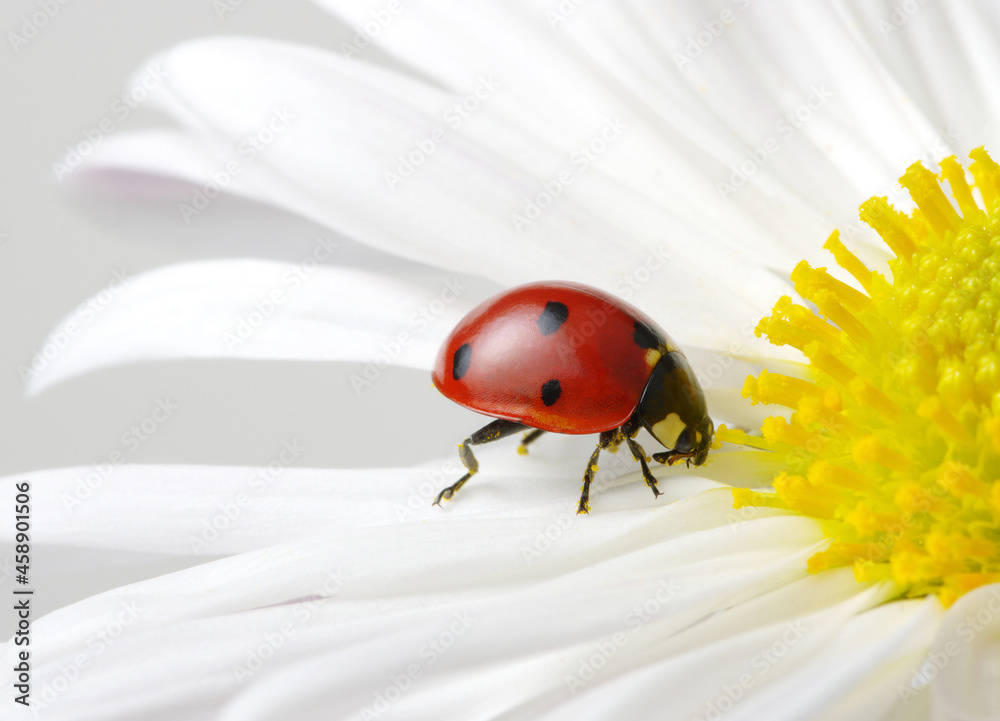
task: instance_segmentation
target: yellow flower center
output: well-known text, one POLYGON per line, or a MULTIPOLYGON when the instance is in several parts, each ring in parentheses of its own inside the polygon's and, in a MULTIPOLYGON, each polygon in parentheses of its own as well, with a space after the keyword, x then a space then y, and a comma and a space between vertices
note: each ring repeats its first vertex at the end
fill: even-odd
POLYGON ((794 410, 789 419, 773 415, 762 424, 762 440, 731 429, 720 429, 719 440, 762 447, 779 455, 782 469, 773 480, 774 494, 735 489, 735 507, 760 506, 783 508, 821 519, 831 544, 808 561, 811 572, 851 564, 859 581, 893 579, 910 597, 934 593, 947 605, 971 589, 1000 578, 1000 168, 981 147, 970 153, 972 183, 954 156, 942 161, 940 178, 917 162, 899 179, 918 207, 910 216, 893 209, 885 198, 872 198, 861 206, 860 218, 873 227, 895 256, 888 264, 893 280, 869 269, 832 234, 824 246, 864 292, 802 261, 790 275, 797 293, 813 305, 804 307, 783 296, 755 331, 774 344, 795 346, 808 358, 811 381, 771 372, 748 378, 742 394, 754 403, 778 404, 794 410), (943 191, 946 180, 953 203, 943 191))

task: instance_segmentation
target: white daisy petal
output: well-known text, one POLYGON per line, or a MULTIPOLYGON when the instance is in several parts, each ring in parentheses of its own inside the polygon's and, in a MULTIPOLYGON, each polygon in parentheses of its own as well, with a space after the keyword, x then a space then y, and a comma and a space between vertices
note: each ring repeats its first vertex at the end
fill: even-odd
POLYGON ((390 363, 429 370, 446 333, 473 305, 464 279, 436 271, 421 272, 409 282, 356 269, 325 266, 318 264, 337 250, 335 241, 319 238, 313 256, 298 264, 246 259, 193 262, 171 266, 116 281, 113 293, 103 291, 57 325, 70 337, 64 348, 50 359, 43 357, 26 373, 28 393, 37 393, 58 382, 110 365, 129 362, 191 358, 271 359, 370 362, 384 354, 390 363), (419 313, 434 301, 436 314, 419 313))
MULTIPOLYGON (((140 599, 149 612, 142 625, 278 603, 310 594, 318 563, 351 576, 350 588, 338 592, 342 597, 388 599, 400 596, 476 589, 476 594, 507 585, 530 583, 574 571, 578 583, 591 583, 598 576, 608 579, 652 578, 665 568, 683 569, 684 575, 722 578, 757 593, 774 586, 770 570, 748 587, 741 577, 756 578, 779 559, 804 553, 821 539, 816 524, 806 519, 764 513, 746 522, 733 514, 735 525, 727 526, 726 508, 731 506, 731 492, 723 488, 714 493, 698 493, 658 511, 601 514, 564 521, 555 513, 512 514, 505 518, 450 517, 441 511, 432 523, 420 515, 410 520, 371 523, 344 512, 345 523, 333 519, 326 534, 306 533, 296 540, 118 589, 66 608, 38 622, 38 630, 45 628, 67 640, 86 631, 86 625, 116 611, 122 602, 140 599), (733 558, 719 552, 745 536, 752 539, 741 558, 733 558), (172 594, 190 594, 188 601, 177 606, 172 594), (603 559, 611 565, 595 570, 592 566, 603 559), (223 593, 214 598, 204 594, 214 588, 223 593)), ((155 517, 146 520, 147 527, 159 528, 167 524, 155 517)), ((805 573, 797 560, 793 576, 805 573)), ((85 524, 76 530, 81 535, 87 531, 85 524)), ((792 560, 779 562, 792 569, 792 560)))
POLYGON ((916 666, 907 681, 908 689, 915 695, 930 685, 933 700, 934 718, 943 721, 970 721, 974 719, 994 719, 1000 717, 1000 584, 990 584, 965 594, 947 611, 932 647, 916 666))
MULTIPOLYGON (((121 273, 111 285, 86 301, 50 331, 50 338, 66 337, 52 357, 42 355, 20 370, 30 396, 79 375, 122 363, 194 358, 275 359, 315 361, 375 361, 429 370, 448 331, 481 299, 483 282, 418 266, 397 268, 396 279, 359 269, 322 265, 339 252, 340 242, 329 236, 316 236, 300 262, 291 264, 253 259, 188 262, 148 272, 133 278, 121 273)), ((734 357, 749 358, 760 344, 749 342, 731 342, 722 352, 688 346, 687 354, 709 396, 718 419, 747 426, 764 413, 762 408, 750 409, 734 391, 760 366, 734 357)), ((672 335, 689 327, 672 314, 662 320, 672 335)), ((773 356, 799 357, 797 351, 762 345, 773 356)), ((751 337, 752 324, 746 323, 741 331, 751 337)), ((720 325, 711 335, 724 331, 720 325)))
MULTIPOLYGON (((225 718, 276 719, 291 710, 300 718, 323 718, 325 713, 348 717, 374 710, 386 718, 423 718, 441 709, 453 709, 453 718, 491 718, 503 712, 514 718, 538 718, 542 712, 571 699, 580 689, 567 682, 596 656, 609 663, 596 662, 598 672, 577 680, 580 687, 611 681, 619 674, 657 657, 671 637, 681 637, 685 628, 722 610, 737 597, 755 597, 775 586, 750 584, 746 581, 786 573, 796 561, 787 557, 783 563, 757 565, 746 574, 721 573, 708 579, 689 574, 685 567, 647 563, 649 577, 615 582, 614 561, 596 566, 592 573, 612 572, 606 584, 594 585, 591 570, 551 583, 544 593, 525 592, 457 605, 428 630, 395 634, 395 638, 375 640, 288 667, 233 704, 225 718), (431 654, 436 640, 456 617, 470 622, 444 652, 431 654), (567 611, 586 608, 586 620, 570 615, 567 611), (420 673, 405 671, 415 661, 420 673), (407 674, 419 681, 406 685, 407 674)), ((745 541, 755 547, 763 537, 755 533, 745 541)))
MULTIPOLYGON (((658 128, 663 141, 674 147, 698 148, 701 170, 710 178, 714 204, 724 212, 740 212, 742 227, 758 228, 800 257, 816 259, 819 243, 806 241, 829 233, 829 218, 816 214, 812 208, 840 209, 856 205, 855 179, 866 177, 871 160, 862 151, 850 125, 838 122, 838 111, 845 99, 830 85, 831 73, 809 50, 811 28, 831 26, 830 20, 812 22, 806 28, 792 18, 794 9, 717 3, 714 12, 703 5, 663 5, 652 1, 595 5, 583 8, 555 30, 574 39, 582 55, 593 56, 608 74, 608 85, 628 89, 634 104, 648 104, 660 121, 658 128), (811 117, 802 123, 792 115, 800 109, 811 117), (775 52, 785 52, 795 60, 772 57, 775 52), (767 42, 770 37, 781 37, 783 42, 767 42)), ((876 176, 884 182, 896 169, 884 164, 876 176)))
POLYGON ((627 176, 641 179, 639 193, 660 187, 672 177, 685 179, 687 187, 668 193, 699 209, 712 206, 715 228, 735 222, 734 235, 765 248, 776 242, 802 256, 813 258, 817 244, 806 239, 822 236, 825 220, 811 209, 833 211, 859 233, 854 241, 863 244, 870 235, 856 224, 857 197, 893 190, 898 169, 925 148, 933 160, 942 156, 955 139, 934 125, 933 109, 915 104, 887 67, 880 48, 860 28, 875 27, 845 6, 803 9, 793 2, 765 6, 737 3, 668 6, 642 1, 578 6, 559 2, 481 3, 458 10, 444 2, 426 2, 390 17, 384 28, 372 35, 373 17, 386 11, 379 2, 318 1, 401 60, 457 92, 485 69, 508 78, 513 91, 496 102, 532 110, 525 122, 547 126, 550 134, 565 133, 612 97, 648 122, 642 141, 645 158, 628 157, 627 176), (734 184, 736 192, 720 194, 719 182, 734 184), (535 72, 541 62, 550 72, 535 72))
MULTIPOLYGON (((156 129, 116 134, 99 144, 73 174, 66 176, 66 182, 83 186, 100 181, 123 180, 114 190, 130 198, 150 194, 153 189, 135 188, 135 184, 154 167, 164 177, 200 184, 223 168, 232 158, 232 143, 203 135, 195 135, 176 130, 156 129)), ((268 197, 241 173, 227 174, 223 185, 226 191, 266 203, 268 197)), ((206 202, 215 200, 213 188, 213 197, 205 197, 206 202)), ((188 187, 184 186, 184 195, 188 195, 188 187)), ((181 200, 191 200, 181 195, 181 200)), ((190 221, 198 216, 192 214, 190 221)))
POLYGON ((900 661, 908 661, 915 653, 926 649, 940 620, 941 611, 936 599, 897 603, 882 605, 856 618, 844 628, 836 629, 836 639, 821 657, 817 658, 780 683, 770 685, 752 703, 748 703, 735 718, 758 719, 763 711, 775 718, 791 719, 806 716, 828 719, 844 718, 845 711, 862 714, 851 718, 881 719, 898 701, 896 684, 900 675, 888 668, 900 661), (869 703, 860 709, 855 693, 869 703), (875 688, 864 688, 869 683, 875 688))
MULTIPOLYGON (((510 444, 476 450, 482 469, 455 500, 439 508, 431 505, 437 494, 465 472, 456 455, 421 467, 347 470, 294 468, 302 449, 295 441, 288 441, 268 468, 185 466, 104 465, 33 472, 0 480, 0 491, 13 502, 16 482, 30 480, 40 511, 32 523, 49 543, 164 553, 221 555, 257 549, 273 544, 349 533, 361 528, 410 522, 433 523, 463 519, 473 522, 516 526, 499 534, 516 533, 520 524, 554 524, 559 536, 594 535, 607 524, 596 543, 607 544, 628 525, 641 519, 627 510, 644 508, 679 518, 670 522, 671 533, 747 518, 758 518, 781 513, 756 508, 751 516, 728 512, 715 516, 715 510, 732 506, 731 494, 716 481, 677 469, 658 468, 663 495, 656 499, 641 481, 635 462, 621 454, 606 458, 591 491, 593 521, 574 515, 585 454, 569 454, 554 462, 534 453, 529 461, 515 452, 510 444)), ((0 529, 0 537, 13 538, 13 528, 0 529)), ((589 549, 589 541, 559 542, 581 545, 589 549)), ((529 545, 521 555, 533 555, 529 545)))
POLYGON ((981 143, 993 143, 999 129, 995 121, 1000 103, 1000 94, 989 79, 1000 69, 1000 53, 997 49, 995 8, 992 4, 980 2, 902 7, 890 4, 852 2, 858 28, 865 28, 871 48, 901 86, 912 103, 922 109, 933 129, 934 135, 921 137, 918 148, 933 156, 942 152, 950 145, 969 147, 981 143), (940 47, 948 47, 948 52, 934 51, 940 47), (955 78, 965 78, 967 82, 955 82, 955 78))
MULTIPOLYGON (((634 121, 623 115, 627 129, 619 127, 614 105, 595 118, 587 135, 571 139, 568 151, 519 129, 509 117, 485 112, 453 121, 455 97, 425 84, 382 70, 305 48, 253 40, 219 39, 186 44, 154 62, 165 67, 168 78, 159 88, 158 101, 206 139, 181 143, 184 153, 168 153, 180 141, 166 135, 166 147, 129 157, 136 140, 127 137, 107 143, 90 162, 104 171, 116 164, 131 174, 144 162, 150 172, 192 176, 215 164, 219 173, 226 169, 218 149, 262 129, 271 141, 247 159, 234 147, 230 157, 242 175, 234 191, 279 205, 386 251, 468 273, 481 273, 506 285, 543 277, 571 278, 644 299, 646 303, 676 310, 671 330, 685 342, 724 348, 722 319, 737 317, 747 322, 760 316, 787 286, 762 266, 789 267, 793 257, 766 251, 766 241, 754 241, 757 253, 745 254, 746 243, 732 232, 706 231, 708 217, 686 198, 664 208, 662 200, 677 197, 676 189, 646 198, 603 169, 603 161, 633 146, 628 131, 634 121), (579 145, 593 141, 603 149, 599 158, 573 154, 579 145), (555 200, 533 200, 553 182, 560 186, 555 200), (407 171, 405 157, 426 155, 407 171)), ((486 78, 479 94, 502 93, 486 78)), ((184 212, 197 214, 196 191, 184 212)), ((743 344, 756 347, 760 342, 747 332, 743 344)), ((214 183, 209 172, 204 191, 214 183)))
POLYGON ((359 266, 384 275, 404 276, 425 272, 428 266, 379 251, 270 204, 270 196, 243 174, 219 173, 233 157, 232 141, 173 130, 123 132, 108 137, 64 180, 84 201, 77 209, 116 227, 122 235, 158 241, 182 249, 193 258, 229 256, 262 258, 309 265, 322 256, 328 264, 359 266), (200 189, 197 201, 192 188, 200 189), (332 244, 337 249, 332 255, 329 251, 332 244))
MULTIPOLYGON (((845 627, 861 625, 868 640, 880 639, 887 648, 896 647, 887 637, 913 614, 896 605, 867 610, 888 598, 887 589, 877 587, 861 592, 849 573, 835 572, 773 592, 697 625, 660 646, 661 659, 651 659, 647 665, 604 686, 594 686, 547 718, 604 718, 613 713, 629 717, 698 718, 792 718, 813 717, 853 683, 835 679, 830 671, 843 664, 845 672, 851 662, 858 673, 857 659, 843 651, 845 627), (893 620, 881 621, 883 633, 873 636, 871 629, 877 625, 869 613, 893 620), (828 691, 817 680, 825 677, 816 667, 827 670, 828 691), (761 614, 772 623, 752 623, 761 614), (790 613, 789 602, 806 613, 790 613), (785 614, 776 614, 773 608, 785 608, 785 614), (664 699, 674 700, 662 709, 664 699)), ((880 660, 868 656, 873 667, 880 660)))
MULTIPOLYGON (((334 674, 300 676, 295 684, 280 683, 270 690, 285 696, 286 711, 303 698, 303 686, 324 697, 325 710, 365 704, 396 658, 405 665, 428 638, 434 639, 463 609, 472 620, 462 646, 433 664, 435 673, 455 674, 476 657, 513 659, 550 649, 580 645, 580 629, 564 611, 575 604, 588 609, 587 635, 596 639, 623 626, 622 610, 659 596, 668 579, 672 613, 661 622, 673 631, 740 600, 753 597, 802 574, 802 562, 819 535, 816 525, 803 519, 776 517, 697 531, 690 524, 698 509, 679 509, 685 512, 636 517, 635 531, 622 536, 621 519, 582 531, 568 530, 561 549, 546 552, 530 566, 513 548, 537 538, 548 518, 523 519, 529 524, 440 522, 413 524, 412 543, 400 544, 399 528, 377 526, 325 540, 310 540, 228 559, 113 591, 66 608, 34 624, 39 689, 53 683, 68 659, 84 650, 84 644, 127 612, 128 620, 107 653, 91 654, 83 700, 116 698, 109 708, 122 714, 143 704, 175 705, 178 701, 152 695, 144 684, 122 686, 121 676, 140 678, 165 662, 182 689, 209 707, 238 688, 234 668, 261 644, 280 649, 286 662, 326 648, 340 648, 330 657, 334 674), (736 538, 746 550, 740 557, 726 557, 719 552, 736 538), (298 631, 305 611, 309 633, 282 630, 287 622, 298 631), (336 596, 337 603, 316 603, 318 596, 336 596), (135 657, 139 647, 146 647, 145 663, 135 657), (540 585, 531 578, 554 579, 540 585), (512 549, 498 557, 497 548, 512 549)), ((74 706, 73 688, 58 703, 74 706)), ((719 518, 718 507, 703 519, 719 518)))

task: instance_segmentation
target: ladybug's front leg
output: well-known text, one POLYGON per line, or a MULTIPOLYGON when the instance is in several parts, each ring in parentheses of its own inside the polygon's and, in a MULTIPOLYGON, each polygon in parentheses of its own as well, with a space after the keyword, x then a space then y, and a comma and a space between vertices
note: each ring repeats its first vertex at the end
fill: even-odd
POLYGON ((694 453, 686 453, 675 451, 667 451, 654 454, 652 457, 655 461, 672 466, 673 464, 682 460, 687 460, 687 466, 690 468, 691 460, 694 456, 694 453))
POLYGON ((656 497, 662 494, 658 489, 657 484, 657 480, 652 474, 647 464, 645 452, 639 444, 631 437, 626 437, 626 441, 633 455, 634 459, 640 463, 643 477, 646 483, 651 489, 656 497))
POLYGON ((483 444, 504 438, 520 431, 528 427, 523 424, 508 420, 498 419, 475 432, 460 445, 459 456, 468 472, 455 483, 441 491, 436 498, 433 505, 440 505, 441 501, 449 499, 479 470, 478 463, 470 446, 483 444))
POLYGON ((643 448, 634 440, 634 436, 638 433, 641 423, 638 415, 633 415, 619 430, 620 434, 624 439, 628 446, 632 454, 634 459, 640 463, 642 474, 646 483, 654 493, 654 497, 658 497, 661 493, 658 489, 657 484, 657 480, 652 474, 647 463, 647 457, 643 448))
POLYGON ((613 445, 617 445, 617 438, 619 431, 610 431, 602 432, 598 444, 588 462, 587 468, 584 475, 582 489, 577 512, 578 514, 589 513, 589 496, 590 486, 594 478, 594 474, 598 469, 597 463, 601 450, 608 449, 613 445))

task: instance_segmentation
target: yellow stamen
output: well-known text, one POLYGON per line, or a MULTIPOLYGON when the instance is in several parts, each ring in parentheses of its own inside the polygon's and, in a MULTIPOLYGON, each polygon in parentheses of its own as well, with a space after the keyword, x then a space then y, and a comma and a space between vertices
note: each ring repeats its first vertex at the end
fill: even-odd
POLYGON ((917 162, 910 166, 900 179, 900 184, 907 189, 929 225, 940 237, 950 232, 954 233, 961 220, 941 189, 936 176, 917 162))
POLYGON ((941 467, 939 478, 939 483, 957 498, 969 497, 986 498, 991 488, 975 476, 970 468, 960 463, 952 461, 946 461, 941 467))
POLYGON ((737 429, 729 429, 723 423, 715 432, 715 440, 736 445, 742 445, 765 450, 776 450, 775 445, 771 443, 759 436, 753 436, 737 429))
POLYGON ((794 304, 787 295, 779 299, 774 308, 774 315, 768 318, 762 319, 756 328, 755 333, 758 337, 764 334, 768 336, 769 341, 777 345, 790 345, 802 351, 811 342, 819 342, 834 348, 840 348, 842 340, 842 334, 840 330, 820 319, 807 309, 794 304), (786 333, 787 337, 781 336, 786 333))
MULTIPOLYGON (((838 431, 849 435, 856 428, 855 424, 839 411, 839 393, 834 397, 838 399, 836 408, 832 407, 823 400, 816 398, 804 398, 800 403, 795 417, 797 421, 807 426, 817 425, 828 431, 838 431)), ((830 390, 835 392, 835 388, 830 390)))
POLYGON ((784 503, 774 494, 769 494, 757 492, 749 489, 737 488, 733 488, 734 504, 734 509, 741 509, 747 507, 760 507, 785 508, 784 503))
POLYGON ((1000 194, 1000 169, 981 146, 970 152, 970 158, 974 160, 969 169, 975 180, 975 184, 979 189, 984 199, 986 212, 991 215, 997 213, 997 206, 1000 194))
POLYGON ((872 272, 852 253, 843 245, 839 238, 839 230, 834 230, 829 237, 823 247, 832 253, 837 263, 851 274, 862 286, 866 292, 871 292, 872 280, 872 272))
POLYGON ((760 437, 726 429, 721 439, 762 449, 778 462, 773 493, 734 489, 734 505, 781 508, 819 518, 832 543, 808 561, 811 572, 849 565, 860 581, 892 581, 907 596, 936 594, 946 606, 979 585, 1000 581, 1000 167, 979 147, 967 172, 954 157, 943 160, 939 177, 916 162, 900 180, 918 206, 910 216, 891 208, 885 198, 872 198, 861 206, 861 218, 875 229, 896 257, 888 262, 892 280, 867 268, 833 233, 824 246, 863 290, 837 280, 824 270, 801 262, 791 274, 797 293, 813 304, 815 311, 782 297, 756 330, 771 342, 800 349, 811 363, 809 381, 765 370, 746 381, 743 393, 751 402, 777 404, 793 410, 790 418, 774 415, 763 422, 760 437), (941 187, 946 181, 955 205, 941 187))
POLYGON ((852 448, 852 455, 857 464, 877 464, 896 471, 903 472, 907 471, 910 466, 909 459, 903 454, 885 446, 877 437, 868 436, 855 442, 852 448))
POLYGON ((796 408, 804 397, 811 396, 825 397, 825 391, 808 381, 764 370, 758 377, 748 376, 742 392, 744 399, 753 395, 754 403, 779 404, 792 408, 796 408))
POLYGON ((974 219, 979 223, 985 223, 985 215, 975 202, 970 187, 966 180, 965 171, 955 157, 951 157, 941 160, 942 178, 947 180, 954 196, 959 205, 960 212, 967 219, 974 219))
POLYGON ((771 441, 808 449, 819 448, 828 440, 821 434, 808 431, 798 425, 791 424, 782 417, 769 417, 762 423, 762 432, 765 438, 771 441))
POLYGON ((791 475, 782 471, 775 478, 773 482, 774 487, 780 498, 793 508, 801 509, 809 515, 821 518, 834 518, 837 508, 845 499, 842 491, 828 486, 817 486, 810 483, 808 479, 800 475, 791 475))
POLYGON ((856 376, 855 372, 827 348, 818 343, 811 343, 805 350, 805 354, 809 359, 813 367, 838 381, 843 385, 848 385, 856 376))
POLYGON ((860 211, 860 218, 878 231, 882 238, 898 258, 909 260, 917 250, 915 239, 911 237, 909 218, 903 214, 892 209, 885 197, 871 199, 862 205, 860 211))
POLYGON ((873 310, 873 303, 869 297, 829 275, 824 268, 812 269, 807 262, 803 261, 796 266, 791 275, 796 291, 806 298, 813 300, 816 293, 826 291, 833 303, 837 303, 854 312, 863 312, 873 310))
POLYGON ((815 485, 836 485, 846 489, 862 492, 870 491, 872 484, 872 479, 865 474, 824 460, 820 460, 813 463, 808 472, 809 481, 815 485))
POLYGON ((854 397, 863 405, 871 406, 882 416, 887 420, 891 421, 896 419, 900 413, 898 405, 884 393, 873 385, 871 381, 865 378, 855 378, 849 383, 849 388, 854 397))
POLYGON ((941 431, 957 441, 967 442, 971 439, 967 431, 944 406, 938 396, 929 396, 918 403, 916 411, 920 417, 934 422, 941 431))

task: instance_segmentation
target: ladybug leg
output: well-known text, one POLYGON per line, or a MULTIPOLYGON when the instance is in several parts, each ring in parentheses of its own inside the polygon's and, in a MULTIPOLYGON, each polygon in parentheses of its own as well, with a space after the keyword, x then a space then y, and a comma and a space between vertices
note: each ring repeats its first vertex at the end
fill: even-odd
POLYGON ((671 465, 682 460, 686 460, 689 468, 690 466, 690 460, 693 454, 685 453, 681 453, 673 451, 667 451, 665 452, 657 453, 652 456, 654 460, 660 463, 671 465))
POLYGON ((657 487, 657 480, 651 473, 646 461, 646 456, 645 452, 642 448, 633 438, 626 436, 626 442, 633 455, 634 459, 640 463, 643 477, 646 483, 651 489, 656 497, 662 494, 657 487))
POLYGON ((518 453, 522 455, 528 455, 527 446, 530 444, 546 431, 539 429, 535 429, 525 435, 518 448, 518 453))
POLYGON ((617 446, 616 440, 618 431, 611 432, 607 431, 601 433, 599 442, 588 462, 587 468, 583 478, 583 484, 577 512, 578 514, 589 513, 589 498, 590 486, 594 478, 595 473, 598 469, 597 462, 601 450, 610 449, 613 445, 617 446))
POLYGON ((641 420, 638 414, 634 414, 625 424, 618 429, 618 433, 627 444, 632 454, 634 459, 640 463, 643 477, 647 485, 653 492, 655 496, 662 495, 657 486, 657 480, 650 471, 646 459, 646 455, 644 450, 634 439, 641 426, 641 420))
POLYGON ((600 443, 595 449, 589 460, 583 479, 583 483, 577 511, 578 514, 589 513, 589 498, 590 486, 594 478, 594 475, 597 469, 597 463, 599 454, 602 449, 600 443))
POLYGON ((498 419, 480 429, 464 440, 460 447, 459 453, 461 461, 468 471, 465 475, 455 483, 441 491, 437 496, 433 505, 440 505, 441 501, 449 499, 479 470, 478 462, 472 451, 471 446, 487 443, 507 437, 527 428, 524 424, 502 419, 498 419))

